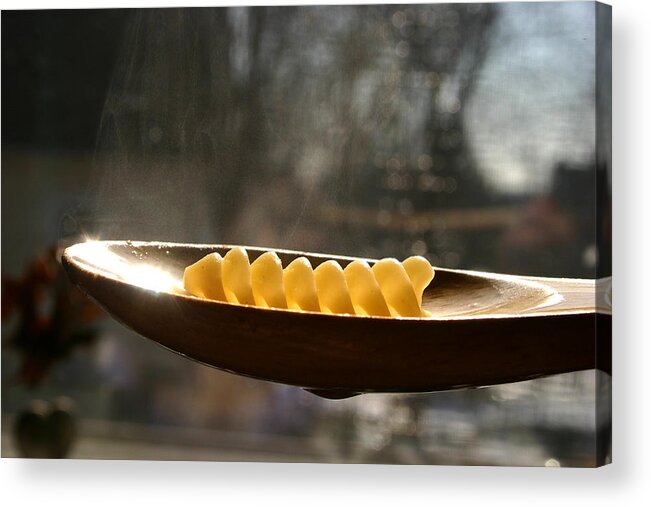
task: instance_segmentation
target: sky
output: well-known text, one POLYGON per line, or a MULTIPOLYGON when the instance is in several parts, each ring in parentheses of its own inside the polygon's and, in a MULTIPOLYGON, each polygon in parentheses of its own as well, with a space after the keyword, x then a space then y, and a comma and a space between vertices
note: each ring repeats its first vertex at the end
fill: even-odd
POLYGON ((553 3, 500 3, 500 10, 486 59, 473 94, 465 111, 471 145, 483 175, 496 191, 515 193, 544 190, 551 182, 553 170, 558 163, 587 164, 592 162, 595 142, 595 107, 594 102, 595 72, 595 54, 594 3, 590 2, 553 3))

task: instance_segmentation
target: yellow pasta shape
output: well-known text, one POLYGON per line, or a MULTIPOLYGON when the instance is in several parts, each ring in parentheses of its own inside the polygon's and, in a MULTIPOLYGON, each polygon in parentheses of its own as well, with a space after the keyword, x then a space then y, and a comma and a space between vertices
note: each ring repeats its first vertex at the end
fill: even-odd
POLYGON ((421 310, 419 305, 410 279, 405 269, 401 263, 395 259, 387 258, 379 261, 373 265, 372 270, 380 287, 380 289, 393 316, 416 317, 421 316, 421 310))
POLYGON ((431 282, 435 275, 434 270, 428 261, 423 256, 411 256, 402 263, 409 277, 413 287, 417 300, 419 306, 422 306, 422 297, 424 290, 431 282))
POLYGON ((284 270, 283 275, 284 286, 288 308, 293 309, 318 312, 320 309, 314 275, 311 265, 308 259, 304 257, 299 257, 290 263, 284 270))
POLYGON ((248 255, 245 249, 241 247, 235 247, 224 256, 222 268, 222 278, 225 294, 228 302, 251 305, 255 304, 252 290, 251 281, 250 265, 248 255))
POLYGON ((287 304, 283 281, 283 270, 281 262, 278 256, 275 252, 266 252, 257 258, 251 265, 251 281, 253 294, 256 305, 262 307, 287 308, 287 304))
POLYGON ((346 314, 353 314, 355 313, 349 292, 349 290, 344 272, 340 265, 334 260, 329 260, 319 265, 314 271, 317 293, 321 311, 325 313, 346 314))
POLYGON ((347 265, 344 271, 352 302, 356 314, 374 316, 390 316, 390 312, 371 268, 365 261, 353 261, 347 265))
POLYGON ((413 256, 401 263, 395 259, 389 258, 378 261, 372 266, 361 260, 351 261, 344 270, 339 263, 333 260, 324 261, 314 270, 306 257, 296 258, 284 270, 280 259, 275 252, 264 252, 251 264, 245 248, 235 246, 223 258, 217 253, 210 254, 185 269, 183 280, 185 290, 194 296, 240 304, 254 305, 265 308, 274 308, 340 314, 375 316, 428 317, 430 313, 422 309, 423 292, 435 275, 434 269, 424 257, 413 256))
POLYGON ((183 285, 186 291, 193 295, 215 300, 226 301, 226 297, 224 291, 222 281, 222 266, 223 260, 220 254, 216 253, 212 253, 201 259, 184 270, 183 285))

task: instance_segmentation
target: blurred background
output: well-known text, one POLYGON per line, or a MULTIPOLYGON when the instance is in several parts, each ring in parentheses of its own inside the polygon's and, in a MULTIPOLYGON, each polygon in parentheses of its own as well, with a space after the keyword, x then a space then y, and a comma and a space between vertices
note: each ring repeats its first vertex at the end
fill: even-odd
POLYGON ((367 257, 424 255, 436 266, 543 276, 595 278, 610 275, 610 19, 593 2, 531 3, 36 11, 2 11, 2 456, 150 459, 567 466, 592 466, 609 458, 609 404, 599 405, 610 393, 609 377, 594 370, 487 388, 415 395, 366 395, 342 401, 325 400, 296 388, 243 378, 201 366, 165 350, 116 323, 69 285, 57 261, 57 248, 84 238, 158 240, 255 245, 367 257))

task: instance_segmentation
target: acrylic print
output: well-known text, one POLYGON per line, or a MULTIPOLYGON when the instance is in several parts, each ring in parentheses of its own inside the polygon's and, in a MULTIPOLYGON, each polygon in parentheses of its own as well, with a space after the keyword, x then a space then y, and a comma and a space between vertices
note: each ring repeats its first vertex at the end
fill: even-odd
POLYGON ((611 291, 610 149, 611 7, 595 2, 508 3, 93 10, 3 11, 2 16, 2 457, 591 467, 610 463, 611 291))

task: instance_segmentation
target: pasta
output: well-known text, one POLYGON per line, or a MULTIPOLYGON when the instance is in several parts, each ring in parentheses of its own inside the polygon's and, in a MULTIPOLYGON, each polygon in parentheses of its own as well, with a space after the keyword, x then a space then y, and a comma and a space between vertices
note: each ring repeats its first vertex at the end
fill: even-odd
POLYGON ((184 270, 183 285, 186 291, 196 296, 221 301, 226 301, 222 279, 222 267, 223 259, 221 255, 217 253, 211 253, 184 270))
POLYGON ((314 269, 306 257, 295 258, 284 270, 279 256, 274 252, 265 252, 251 264, 246 250, 236 246, 223 256, 217 253, 211 253, 185 269, 183 280, 185 290, 192 295, 203 298, 261 307, 340 314, 375 316, 414 317, 430 316, 428 312, 422 309, 422 297, 424 290, 434 277, 435 271, 425 258, 418 256, 411 257, 402 262, 392 258, 383 259, 370 266, 365 261, 357 260, 350 262, 344 269, 334 260, 324 261, 314 269))
POLYGON ((314 271, 319 302, 321 311, 331 313, 342 313, 353 314, 355 313, 350 296, 347 282, 343 270, 339 264, 333 260, 329 260, 319 265, 314 271))
POLYGON ((283 279, 287 300, 288 308, 293 309, 309 311, 318 311, 320 310, 314 274, 310 263, 308 259, 304 257, 299 257, 290 263, 284 271, 283 279))
POLYGON ((368 263, 361 261, 352 261, 344 270, 352 302, 356 313, 362 315, 390 316, 390 312, 386 303, 374 274, 368 263))
POLYGON ((234 303, 254 305, 255 301, 253 295, 251 280, 251 272, 248 255, 242 247, 237 247, 230 250, 224 257, 222 265, 222 280, 225 294, 228 301, 234 303))
POLYGON ((253 262, 251 266, 251 277, 253 293, 256 305, 262 307, 287 308, 287 302, 284 285, 283 276, 284 276, 281 261, 275 252, 266 252, 253 262))
POLYGON ((395 259, 382 259, 372 266, 372 271, 375 276, 385 300, 390 310, 392 315, 396 315, 410 317, 416 317, 420 316, 420 309, 415 292, 410 279, 403 265, 395 259))

